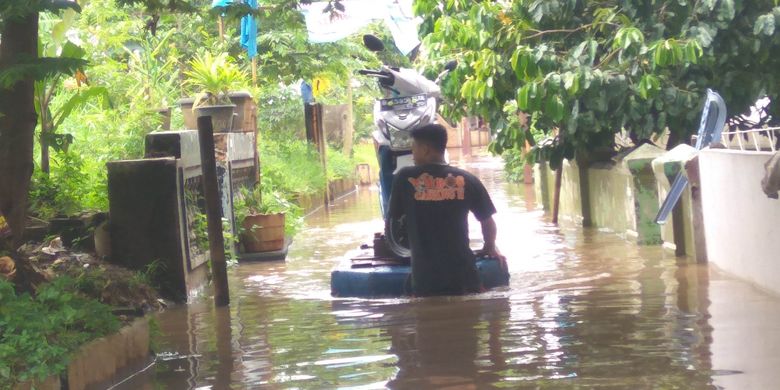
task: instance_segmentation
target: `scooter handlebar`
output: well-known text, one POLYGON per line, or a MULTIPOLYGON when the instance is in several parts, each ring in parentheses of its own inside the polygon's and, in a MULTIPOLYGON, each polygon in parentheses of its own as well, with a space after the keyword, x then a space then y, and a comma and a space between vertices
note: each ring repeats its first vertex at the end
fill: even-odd
POLYGON ((357 72, 362 75, 363 75, 377 78, 382 85, 388 86, 393 84, 395 80, 394 75, 388 72, 384 71, 378 71, 372 70, 362 69, 357 72))
POLYGON ((365 69, 360 69, 362 70, 358 70, 358 73, 362 75, 373 76, 388 76, 390 75, 386 72, 382 71, 378 71, 365 69))

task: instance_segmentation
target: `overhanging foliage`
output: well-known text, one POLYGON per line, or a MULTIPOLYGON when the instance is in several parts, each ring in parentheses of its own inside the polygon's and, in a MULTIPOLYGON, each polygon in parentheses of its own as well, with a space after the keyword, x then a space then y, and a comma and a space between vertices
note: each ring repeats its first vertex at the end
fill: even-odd
POLYGON ((453 0, 442 3, 431 0, 415 0, 415 12, 425 19, 421 32, 434 63, 458 57, 460 65, 442 88, 450 101, 449 109, 454 115, 475 114, 487 118, 496 136, 494 151, 523 146, 529 135, 518 127, 516 117, 519 112, 529 113, 540 129, 562 128, 565 141, 556 143, 555 163, 564 155, 571 157, 575 149, 586 150, 612 146, 615 133, 625 129, 638 141, 668 127, 677 141, 695 131, 705 88, 717 89, 724 97, 731 113, 742 112, 762 94, 777 95, 778 39, 772 24, 780 15, 776 1, 740 1, 726 0, 649 2, 636 0, 606 1, 552 0, 480 1, 453 0))

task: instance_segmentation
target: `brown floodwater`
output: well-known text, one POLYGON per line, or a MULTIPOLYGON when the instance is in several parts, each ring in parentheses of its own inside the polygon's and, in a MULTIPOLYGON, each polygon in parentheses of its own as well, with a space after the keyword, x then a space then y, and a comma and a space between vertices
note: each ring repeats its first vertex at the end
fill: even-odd
MULTIPOLYGON (((356 389, 611 388, 705 389, 709 388, 758 389, 780 388, 780 354, 775 353, 780 341, 780 300, 704 265, 690 264, 688 259, 676 257, 658 247, 640 247, 613 233, 581 228, 566 222, 554 227, 535 202, 532 186, 505 183, 499 159, 482 158, 463 164, 483 180, 497 206, 498 246, 509 259, 510 286, 474 296, 413 299, 337 299, 330 297, 329 272, 344 253, 369 240, 381 227, 376 192, 366 187, 307 219, 307 229, 297 236, 286 261, 243 264, 230 268, 231 306, 216 310, 207 295, 190 305, 172 308, 157 316, 160 332, 157 363, 117 389, 356 389)), ((471 220, 472 237, 479 238, 479 224, 471 220)))

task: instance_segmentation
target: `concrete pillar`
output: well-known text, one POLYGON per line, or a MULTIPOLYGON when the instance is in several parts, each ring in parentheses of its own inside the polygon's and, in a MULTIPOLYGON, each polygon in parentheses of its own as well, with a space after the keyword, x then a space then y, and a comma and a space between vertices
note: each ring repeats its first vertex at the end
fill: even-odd
POLYGON ((689 183, 689 189, 691 197, 691 219, 693 243, 693 255, 697 263, 708 263, 708 256, 706 243, 701 190, 701 180, 699 172, 699 158, 697 154, 685 164, 685 170, 689 183))
POLYGON ((630 153, 622 160, 632 175, 632 188, 636 218, 635 232, 638 244, 645 245, 662 244, 660 228, 654 221, 658 210, 658 197, 657 184, 652 167, 652 161, 663 154, 664 150, 650 144, 643 144, 630 153))
POLYGON ((180 228, 181 223, 180 204, 181 179, 177 159, 163 158, 111 162, 107 163, 111 242, 112 252, 111 262, 133 270, 142 270, 150 264, 158 261, 165 272, 152 276, 159 278, 161 294, 178 301, 186 301, 189 290, 187 280, 188 269, 187 260, 183 250, 183 238, 180 228))
POLYGON ((461 121, 461 130, 462 140, 461 144, 463 151, 463 156, 471 156, 471 135, 470 118, 464 117, 461 121))
POLYGON ((590 191, 589 190, 590 186, 589 181, 589 167, 590 163, 587 156, 578 155, 576 159, 579 178, 579 186, 580 204, 582 219, 582 223, 584 227, 588 227, 593 226, 593 221, 591 211, 590 191))
MULTIPOLYGON (((676 255, 689 255, 695 258, 695 249, 693 233, 693 226, 691 216, 691 193, 690 186, 687 186, 672 213, 671 217, 666 224, 660 226, 664 248, 674 250, 676 255)), ((683 165, 697 154, 696 149, 686 144, 681 144, 652 161, 652 167, 657 183, 658 192, 659 208, 668 195, 671 185, 678 173, 684 172, 683 165)))
POLYGON ((541 204, 543 210, 547 211, 551 210, 551 205, 550 198, 551 200, 550 188, 548 178, 548 173, 549 167, 547 161, 542 161, 534 164, 534 186, 537 202, 541 204))

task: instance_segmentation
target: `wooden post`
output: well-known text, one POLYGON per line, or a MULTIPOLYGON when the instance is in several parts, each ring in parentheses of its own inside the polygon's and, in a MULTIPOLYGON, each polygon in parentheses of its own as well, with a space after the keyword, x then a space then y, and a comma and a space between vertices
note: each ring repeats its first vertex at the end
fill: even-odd
MULTIPOLYGON (((305 106, 305 120, 307 140, 314 145, 320 155, 323 172, 327 175, 327 158, 326 153, 327 149, 325 136, 322 123, 322 104, 318 103, 307 103, 305 106)), ((330 192, 329 183, 325 186, 324 201, 324 205, 327 210, 330 200, 330 192)))
POLYGON ((229 305, 229 293, 224 248, 224 240, 222 228, 222 219, 221 204, 219 194, 216 167, 215 148, 211 116, 198 116, 197 121, 203 182, 206 210, 211 267, 214 280, 214 299, 216 307, 229 305))
POLYGON ((552 223, 557 225, 558 223, 559 208, 560 200, 560 196, 562 181, 562 161, 561 166, 556 170, 555 183, 554 193, 553 200, 553 207, 552 212, 553 214, 552 219, 552 223))
POLYGON ((218 21, 218 32, 220 40, 220 42, 223 42, 224 40, 224 26, 223 17, 221 16, 219 16, 218 21))
POLYGON ((257 61, 256 56, 251 58, 251 73, 253 86, 257 87, 257 61))
POLYGON ((233 359, 231 313, 229 307, 222 307, 214 310, 214 319, 215 321, 214 330, 216 341, 216 354, 217 360, 215 376, 216 383, 229 383, 234 369, 233 359))
POLYGON ((344 130, 343 137, 343 152, 347 157, 351 156, 353 144, 353 136, 354 132, 353 123, 353 100, 352 79, 350 78, 347 85, 347 118, 344 130))
MULTIPOLYGON (((553 210, 552 223, 558 225, 559 208, 560 202, 560 197, 562 182, 563 160, 566 157, 562 157, 559 168, 556 171, 555 184, 553 200, 553 210)), ((564 140, 563 133, 559 129, 558 133, 559 139, 560 144, 563 145, 564 140)))

